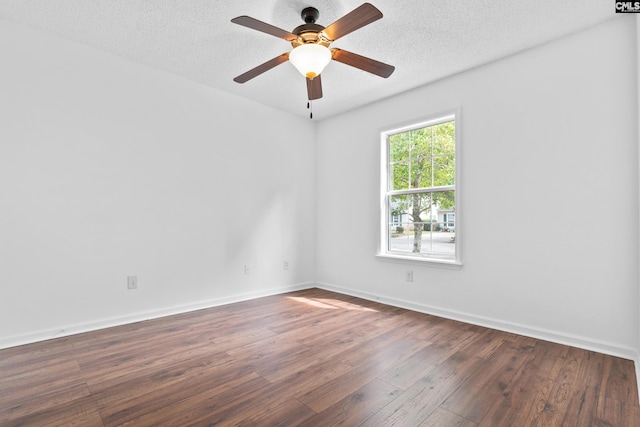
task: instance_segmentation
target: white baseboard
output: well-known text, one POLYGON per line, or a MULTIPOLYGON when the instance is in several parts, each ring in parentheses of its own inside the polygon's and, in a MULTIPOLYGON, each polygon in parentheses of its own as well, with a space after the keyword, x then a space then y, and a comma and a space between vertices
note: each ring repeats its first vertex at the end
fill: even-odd
POLYGON ((310 282, 293 285, 233 295, 194 303, 161 308, 156 310, 134 313, 129 315, 72 325, 52 330, 44 330, 28 334, 0 338, 0 349, 38 342, 116 326, 169 316, 243 301, 315 287, 315 283, 310 282))
POLYGON ((539 328, 505 321, 427 305, 370 293, 321 282, 317 282, 316 287, 326 290, 353 296, 397 307, 476 325, 543 340, 576 347, 635 361, 636 371, 640 368, 637 350, 612 343, 567 333, 539 328))

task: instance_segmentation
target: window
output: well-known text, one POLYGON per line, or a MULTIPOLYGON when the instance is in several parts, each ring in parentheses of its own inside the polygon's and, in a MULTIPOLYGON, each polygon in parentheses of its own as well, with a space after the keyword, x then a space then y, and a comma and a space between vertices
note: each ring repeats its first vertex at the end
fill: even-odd
POLYGON ((455 213, 444 213, 443 216, 443 221, 444 227, 452 229, 452 230, 455 229, 455 213))
POLYGON ((459 211, 457 207, 456 174, 457 170, 456 141, 456 114, 447 114, 434 119, 382 133, 383 156, 382 154, 382 216, 380 255, 384 256, 459 264, 459 239, 455 237, 459 232, 459 211))

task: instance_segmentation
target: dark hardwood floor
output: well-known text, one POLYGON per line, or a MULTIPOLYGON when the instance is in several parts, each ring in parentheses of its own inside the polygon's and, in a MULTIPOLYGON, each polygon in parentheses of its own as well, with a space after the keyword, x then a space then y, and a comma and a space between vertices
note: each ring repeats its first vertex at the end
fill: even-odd
POLYGON ((268 426, 492 426, 640 426, 640 411, 633 363, 628 360, 404 310, 317 289, 311 289, 47 341, 0 351, 0 426, 150 426, 229 425, 268 426))

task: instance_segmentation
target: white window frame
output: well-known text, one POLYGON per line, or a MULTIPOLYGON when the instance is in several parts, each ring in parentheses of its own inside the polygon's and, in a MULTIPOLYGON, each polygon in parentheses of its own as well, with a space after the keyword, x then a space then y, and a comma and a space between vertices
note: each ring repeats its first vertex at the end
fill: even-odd
POLYGON ((462 230, 461 197, 460 187, 461 177, 461 108, 456 108, 391 126, 380 131, 380 143, 381 147, 380 166, 380 217, 379 244, 377 255, 381 260, 397 261, 407 263, 424 263, 436 266, 459 268, 462 264, 461 243, 462 230), (388 191, 390 178, 389 163, 389 137, 396 134, 444 123, 450 121, 455 121, 455 185, 448 187, 433 187, 433 190, 451 189, 455 191, 455 237, 454 241, 455 249, 455 259, 441 258, 427 254, 416 254, 392 251, 389 250, 389 232, 388 228, 390 223, 388 202, 390 194, 412 193, 412 190, 396 191, 388 191))

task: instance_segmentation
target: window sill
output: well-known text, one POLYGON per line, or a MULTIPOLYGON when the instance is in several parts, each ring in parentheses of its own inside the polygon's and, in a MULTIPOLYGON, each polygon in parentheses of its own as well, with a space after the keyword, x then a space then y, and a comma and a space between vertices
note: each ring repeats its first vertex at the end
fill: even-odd
POLYGON ((433 258, 412 256, 408 256, 397 254, 392 254, 386 253, 384 254, 376 254, 376 256, 380 261, 389 262, 393 262, 405 264, 422 264, 435 267, 458 270, 462 269, 462 262, 455 260, 449 260, 433 258))

